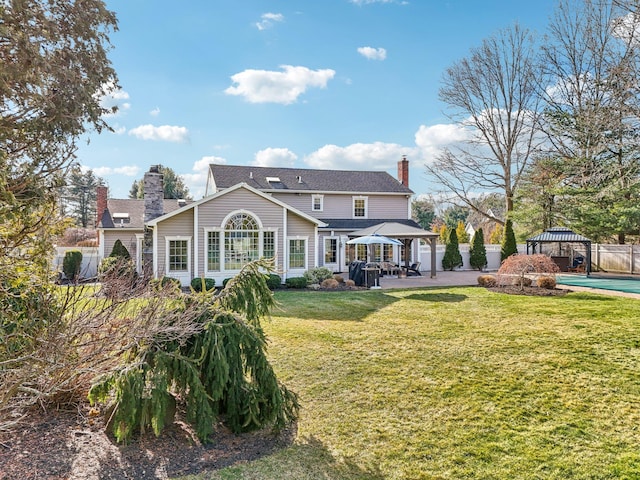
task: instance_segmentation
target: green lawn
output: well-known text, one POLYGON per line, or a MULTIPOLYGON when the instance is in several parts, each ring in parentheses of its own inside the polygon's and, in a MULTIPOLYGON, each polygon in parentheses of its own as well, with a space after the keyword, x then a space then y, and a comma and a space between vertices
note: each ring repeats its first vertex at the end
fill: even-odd
POLYGON ((302 408, 295 445, 258 461, 194 478, 205 479, 575 479, 640 479, 640 301, 585 293, 572 293, 563 297, 530 297, 496 294, 477 287, 461 288, 329 293, 284 291, 276 294, 282 308, 264 325, 271 342, 269 355, 282 381, 300 395, 302 408))

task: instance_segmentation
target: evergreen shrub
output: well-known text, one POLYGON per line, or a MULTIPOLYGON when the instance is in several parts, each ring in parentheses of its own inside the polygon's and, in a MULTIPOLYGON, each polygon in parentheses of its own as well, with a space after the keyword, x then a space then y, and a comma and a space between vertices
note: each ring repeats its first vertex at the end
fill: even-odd
POLYGON ((482 271, 487 265, 487 261, 486 248, 484 242, 484 236, 482 228, 479 228, 474 234, 470 248, 470 266, 475 269, 482 271))
POLYGON ((459 246, 457 234, 455 229, 451 229, 449 235, 449 240, 446 246, 444 256, 442 260, 442 265, 445 270, 452 270, 463 265, 462 257, 459 250, 459 246))
POLYGON ((269 289, 274 290, 280 288, 282 285, 282 280, 280 276, 276 274, 269 274, 266 279, 267 285, 269 289))
POLYGON ((295 288, 299 289, 306 288, 308 284, 308 282, 307 278, 303 277, 292 277, 286 279, 285 283, 288 288, 295 288))
POLYGON ((512 222, 509 218, 505 225, 503 239, 501 247, 501 263, 507 258, 517 253, 517 245, 513 228, 512 222))
POLYGON ((76 279, 80 272, 82 261, 82 253, 77 250, 70 250, 65 253, 63 260, 63 272, 66 278, 72 281, 76 279))
POLYGON ((114 244, 111 254, 108 256, 113 257, 120 258, 124 258, 128 260, 131 259, 130 253, 127 249, 122 243, 120 239, 117 239, 115 243, 114 244))
POLYGON ((198 277, 193 279, 190 283, 191 288, 196 292, 203 292, 203 285, 205 291, 209 291, 215 289, 215 279, 209 278, 198 277))

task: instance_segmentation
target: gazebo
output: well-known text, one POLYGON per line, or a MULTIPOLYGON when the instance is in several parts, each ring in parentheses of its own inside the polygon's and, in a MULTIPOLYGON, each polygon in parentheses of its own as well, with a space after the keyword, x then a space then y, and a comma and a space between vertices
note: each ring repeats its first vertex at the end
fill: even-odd
POLYGON ((561 270, 566 271, 572 263, 573 257, 573 250, 570 244, 579 244, 584 246, 585 250, 585 271, 588 276, 591 272, 591 240, 574 232, 570 229, 566 227, 553 227, 534 237, 526 240, 527 254, 542 253, 542 244, 555 244, 558 246, 557 255, 551 255, 551 257, 561 270), (571 250, 563 250, 563 246, 568 246, 571 250))
POLYGON ((403 243, 405 251, 405 267, 409 267, 409 254, 412 243, 414 239, 424 239, 430 245, 431 261, 431 278, 436 278, 436 244, 440 234, 396 222, 385 222, 360 230, 351 233, 350 237, 357 237, 376 234, 391 238, 398 239, 403 243))

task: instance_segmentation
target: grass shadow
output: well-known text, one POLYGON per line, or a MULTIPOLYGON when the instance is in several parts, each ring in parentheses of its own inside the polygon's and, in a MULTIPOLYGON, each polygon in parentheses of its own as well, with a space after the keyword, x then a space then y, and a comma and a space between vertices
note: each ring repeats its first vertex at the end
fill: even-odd
POLYGON ((451 293, 441 292, 443 293, 417 293, 404 297, 405 299, 421 301, 430 302, 435 302, 454 303, 461 302, 465 301, 468 297, 467 295, 451 293))
POLYGON ((379 290, 374 291, 353 291, 337 292, 315 291, 284 291, 276 293, 277 308, 272 311, 271 316, 275 318, 284 317, 297 318, 307 320, 346 321, 359 322, 379 310, 402 299, 395 296, 389 295, 379 290))
POLYGON ((605 293, 598 293, 582 292, 570 291, 571 294, 561 297, 565 301, 569 301, 573 302, 578 301, 586 301, 609 302, 614 302, 619 301, 621 297, 612 296, 605 293))
POLYGON ((289 447, 257 459, 242 462, 220 469, 207 469, 198 474, 183 477, 179 480, 238 480, 246 478, 259 478, 267 480, 333 479, 348 480, 385 480, 384 476, 377 465, 369 466, 361 466, 350 460, 337 459, 322 442, 314 436, 300 438, 289 447))

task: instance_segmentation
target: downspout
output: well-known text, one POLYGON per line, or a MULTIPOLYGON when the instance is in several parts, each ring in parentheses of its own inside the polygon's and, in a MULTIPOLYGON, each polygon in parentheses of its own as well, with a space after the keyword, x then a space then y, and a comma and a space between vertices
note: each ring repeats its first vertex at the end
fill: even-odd
POLYGON ((199 214, 198 205, 196 205, 193 210, 194 210, 194 224, 193 229, 194 229, 193 233, 194 237, 194 263, 195 263, 193 271, 194 271, 194 278, 200 277, 199 270, 199 239, 198 232, 199 218, 199 214))
POLYGON ((282 261, 283 269, 283 280, 287 280, 288 270, 288 261, 287 238, 288 234, 287 221, 287 209, 283 206, 283 244, 282 255, 283 257, 282 261))

